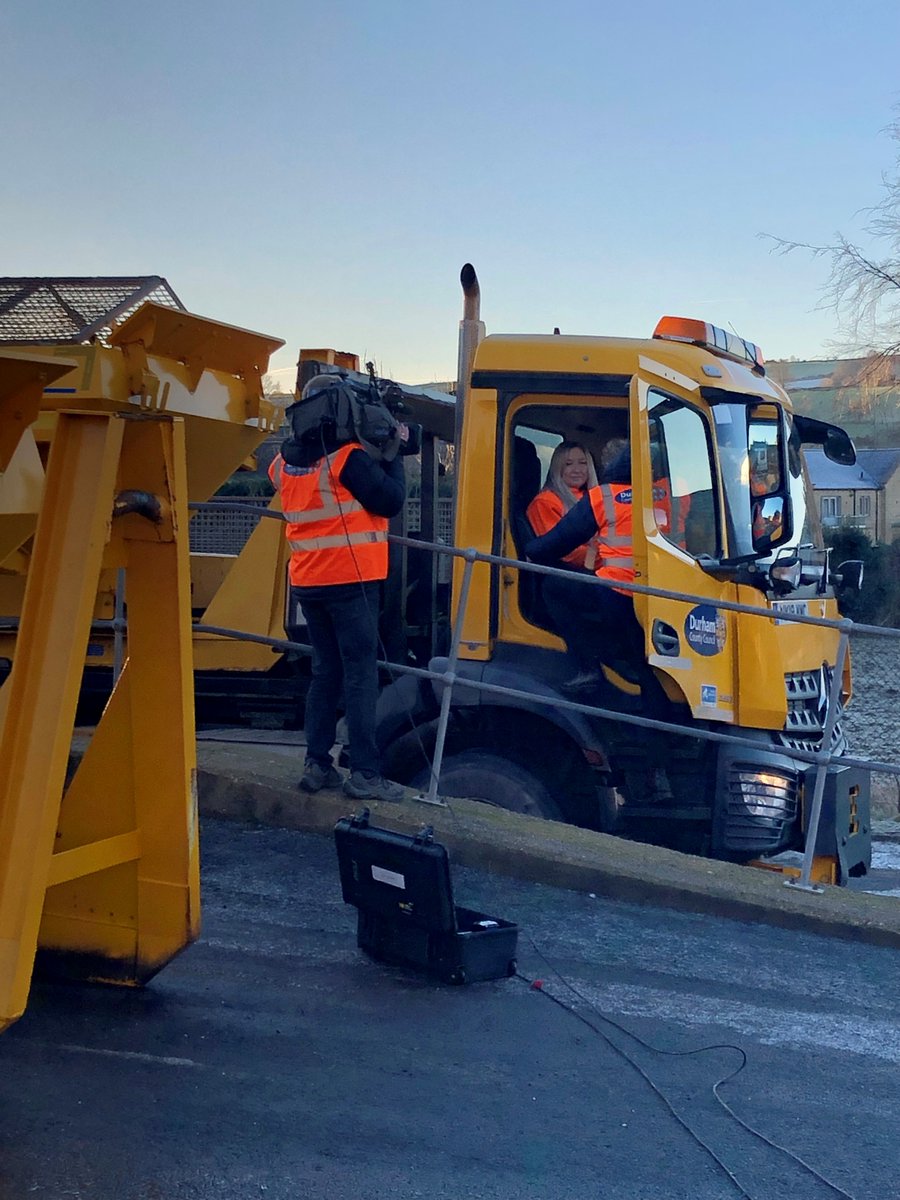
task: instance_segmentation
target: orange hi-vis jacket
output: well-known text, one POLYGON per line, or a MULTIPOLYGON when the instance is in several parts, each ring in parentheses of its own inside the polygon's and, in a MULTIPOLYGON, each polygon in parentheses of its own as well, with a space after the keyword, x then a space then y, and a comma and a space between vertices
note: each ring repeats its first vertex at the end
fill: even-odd
POLYGON ((669 479, 664 477, 653 481, 653 491, 654 513, 658 528, 668 539, 683 549, 685 545, 685 531, 687 518, 691 504, 691 495, 673 496, 669 479))
POLYGON ((353 441, 307 468, 290 467, 278 454, 269 468, 269 476, 280 492, 286 525, 286 535, 291 551, 289 578, 292 586, 315 587, 385 579, 388 570, 387 519, 368 512, 340 482, 340 474, 350 454, 363 446, 353 441))
POLYGON ((632 542, 632 484, 603 484, 590 489, 588 494, 598 530, 597 541, 601 559, 594 572, 598 577, 629 582, 635 579, 632 542))
MULTIPOLYGON (((540 536, 550 531, 565 516, 563 502, 557 493, 549 488, 544 488, 529 504, 526 511, 526 516, 536 535, 540 536)), ((596 538, 586 544, 578 547, 570 553, 564 556, 562 561, 592 571, 596 568, 597 552, 596 538)), ((581 499, 584 493, 572 492, 575 499, 581 499)))

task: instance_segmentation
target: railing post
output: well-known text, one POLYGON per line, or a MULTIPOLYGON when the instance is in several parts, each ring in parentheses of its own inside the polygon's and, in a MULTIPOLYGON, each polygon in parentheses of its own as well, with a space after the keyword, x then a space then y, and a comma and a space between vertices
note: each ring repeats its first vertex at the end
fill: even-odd
POLYGON ((811 882, 811 872, 814 859, 828 764, 832 761, 831 744, 839 710, 844 668, 849 642, 849 633, 853 623, 848 618, 839 621, 840 637, 832 679, 827 700, 827 712, 818 755, 812 803, 807 828, 803 862, 799 879, 785 879, 785 885, 820 893, 824 888, 811 882))
POLYGON ((453 686, 456 681, 456 670, 471 582, 476 550, 470 547, 463 552, 465 563, 461 586, 459 604, 448 659, 447 669, 443 677, 444 684, 428 793, 421 798, 428 803, 441 805, 445 803, 438 798, 438 789, 451 704, 453 686))

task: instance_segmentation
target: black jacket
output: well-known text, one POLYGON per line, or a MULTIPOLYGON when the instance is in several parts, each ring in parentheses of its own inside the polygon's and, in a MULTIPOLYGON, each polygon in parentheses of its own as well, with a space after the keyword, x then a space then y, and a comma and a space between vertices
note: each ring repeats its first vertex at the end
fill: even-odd
POLYGON ((340 482, 366 510, 375 515, 388 518, 395 516, 402 510, 406 493, 404 469, 402 459, 399 455, 389 462, 375 460, 364 450, 358 449, 351 452, 340 474, 340 482))

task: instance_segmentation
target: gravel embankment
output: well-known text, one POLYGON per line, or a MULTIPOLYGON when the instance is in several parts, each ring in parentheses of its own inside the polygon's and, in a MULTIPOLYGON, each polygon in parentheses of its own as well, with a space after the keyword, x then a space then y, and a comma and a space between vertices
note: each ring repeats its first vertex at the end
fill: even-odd
MULTIPOLYGON (((900 764, 900 631, 891 631, 895 636, 854 634, 851 639, 854 697, 843 719, 852 753, 879 761, 900 764)), ((900 777, 882 774, 873 776, 873 813, 876 818, 897 818, 900 807, 900 777)))

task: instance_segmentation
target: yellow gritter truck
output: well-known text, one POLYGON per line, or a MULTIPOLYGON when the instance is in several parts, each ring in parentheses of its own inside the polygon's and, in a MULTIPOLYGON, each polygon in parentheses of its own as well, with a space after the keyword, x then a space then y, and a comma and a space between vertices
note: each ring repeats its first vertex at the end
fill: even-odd
MULTIPOLYGON (((822 543, 803 462, 802 444, 818 444, 836 461, 852 462, 856 453, 843 430, 793 414, 789 395, 768 377, 758 347, 703 321, 664 317, 651 338, 483 335, 476 272, 468 265, 461 273, 466 302, 461 339, 457 416, 455 546, 518 562, 531 535, 524 512, 542 483, 552 451, 564 439, 581 442, 600 465, 608 448, 627 440, 631 448, 636 585, 635 610, 643 633, 644 657, 665 693, 670 731, 622 722, 615 713, 641 717, 640 691, 627 676, 606 666, 600 716, 560 706, 573 667, 542 599, 540 577, 510 563, 475 562, 461 632, 440 785, 444 794, 478 796, 510 808, 740 861, 803 847, 815 767, 785 753, 786 749, 819 752, 840 637, 838 628, 791 621, 794 616, 839 619, 834 586, 853 583, 854 564, 832 569, 822 543), (463 686, 472 680, 517 693, 485 692, 463 686), (732 735, 728 742, 698 739, 697 731, 732 735), (728 603, 752 606, 755 614, 730 610, 728 603)), ((443 684, 404 676, 385 689, 379 704, 379 730, 387 774, 404 782, 428 786, 443 684)), ((833 860, 836 881, 866 871, 869 861, 868 775, 834 761, 828 767, 816 854, 833 860)), ((464 562, 455 559, 451 616, 456 621, 464 562)), ((841 705, 851 697, 849 659, 841 677, 841 705)), ((829 750, 839 757, 845 742, 838 719, 829 750)), ((446 654, 429 663, 434 672, 446 669, 446 654)))

